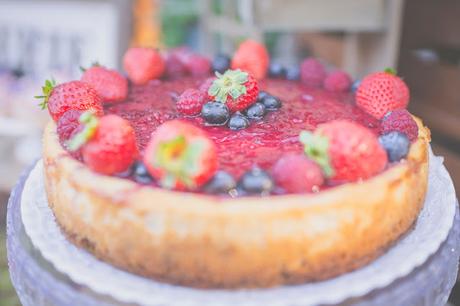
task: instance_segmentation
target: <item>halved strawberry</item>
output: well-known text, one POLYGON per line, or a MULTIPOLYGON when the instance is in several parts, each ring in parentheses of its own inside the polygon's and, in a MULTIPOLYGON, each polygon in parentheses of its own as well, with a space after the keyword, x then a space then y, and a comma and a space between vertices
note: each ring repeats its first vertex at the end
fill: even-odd
POLYGON ((353 122, 345 120, 336 120, 320 125, 314 133, 303 131, 300 136, 300 140, 305 146, 305 152, 307 156, 318 163, 323 169, 325 175, 333 180, 341 182, 346 181, 356 181, 360 179, 366 179, 382 171, 385 167, 387 163, 387 154, 380 144, 376 135, 371 131, 365 127, 353 122))
POLYGON ((194 190, 202 186, 212 178, 216 171, 218 165, 216 148, 214 143, 203 130, 189 123, 178 120, 173 120, 165 123, 158 127, 153 134, 144 154, 144 163, 151 175, 157 179, 162 187, 171 189, 188 190, 194 190))
POLYGON ((71 151, 76 151, 81 150, 84 163, 92 170, 100 173, 109 175, 125 171, 131 166, 136 159, 138 155, 135 133, 128 121, 116 115, 109 115, 98 118, 91 112, 85 112, 80 117, 80 122, 83 126, 80 132, 76 133, 68 143, 67 148, 71 151))

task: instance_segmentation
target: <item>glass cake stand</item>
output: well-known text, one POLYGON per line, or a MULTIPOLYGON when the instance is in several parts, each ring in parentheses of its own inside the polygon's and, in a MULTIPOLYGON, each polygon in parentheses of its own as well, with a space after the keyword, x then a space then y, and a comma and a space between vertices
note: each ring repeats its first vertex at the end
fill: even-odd
MULTIPOLYGON (((138 304, 120 302, 112 297, 96 293, 88 287, 74 282, 66 275, 56 270, 50 262, 44 259, 40 252, 34 247, 31 240, 25 231, 21 215, 21 198, 25 182, 29 175, 32 167, 22 175, 12 193, 8 205, 7 228, 7 239, 8 257, 11 279, 21 301, 24 306, 66 306, 121 305, 125 306, 138 304)), ((355 306, 374 305, 397 305, 444 306, 456 280, 460 250, 460 218, 457 206, 454 222, 446 240, 442 243, 438 250, 421 265, 405 276, 395 280, 389 285, 382 288, 378 288, 362 296, 352 297, 338 304, 327 304, 331 305, 351 305, 355 306)), ((279 296, 285 306, 290 306, 307 306, 294 301, 289 296, 279 296)), ((187 303, 187 305, 216 306, 225 304, 220 300, 216 300, 209 304, 187 303)), ((168 306, 169 304, 162 303, 157 306, 168 306)), ((171 304, 175 297, 171 295, 171 304)), ((252 303, 243 303, 248 306, 252 303)))

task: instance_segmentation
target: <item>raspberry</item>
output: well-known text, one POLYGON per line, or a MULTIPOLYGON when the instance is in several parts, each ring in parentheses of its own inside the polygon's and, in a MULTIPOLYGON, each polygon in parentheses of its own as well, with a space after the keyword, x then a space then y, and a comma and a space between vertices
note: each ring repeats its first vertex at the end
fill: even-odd
POLYGON ((318 87, 322 85, 324 80, 326 77, 326 72, 324 67, 322 63, 318 59, 312 58, 307 58, 301 63, 300 68, 301 79, 304 84, 318 87))
POLYGON ((69 110, 62 115, 59 119, 57 123, 57 131, 60 143, 64 147, 66 147, 66 143, 74 134, 76 132, 82 128, 81 124, 79 119, 83 111, 79 110, 69 110))
POLYGON ((203 106, 207 101, 207 94, 199 90, 195 89, 187 89, 180 95, 176 103, 176 109, 181 113, 187 115, 196 115, 200 113, 203 106))
POLYGON ((209 76, 211 69, 211 63, 209 59, 203 56, 195 54, 192 54, 188 59, 186 65, 188 71, 192 76, 197 77, 209 76))
POLYGON ((328 75, 324 81, 323 86, 326 90, 334 92, 345 92, 349 90, 351 86, 352 82, 351 78, 348 73, 341 71, 334 71, 328 75))
POLYGON ((393 131, 397 131, 403 133, 407 135, 411 142, 415 141, 418 137, 418 126, 410 113, 405 109, 398 109, 390 112, 386 114, 382 120, 381 128, 380 130, 380 134, 386 134, 393 131))
POLYGON ((276 183, 287 192, 292 193, 311 192, 323 185, 324 179, 321 167, 317 164, 302 154, 289 154, 280 158, 274 166, 272 170, 272 175, 276 183))

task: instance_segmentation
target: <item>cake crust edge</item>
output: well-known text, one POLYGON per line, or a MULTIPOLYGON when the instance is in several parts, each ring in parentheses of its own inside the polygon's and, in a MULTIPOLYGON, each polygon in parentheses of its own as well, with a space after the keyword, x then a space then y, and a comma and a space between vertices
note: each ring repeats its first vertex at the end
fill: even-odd
POLYGON ((49 123, 45 130, 43 139, 44 149, 45 186, 49 204, 59 225, 72 242, 88 250, 99 258, 131 272, 165 282, 201 288, 257 288, 324 280, 362 267, 383 253, 413 225, 423 205, 428 179, 428 156, 430 132, 418 118, 419 136, 405 160, 376 176, 362 182, 345 184, 316 194, 226 199, 205 195, 170 191, 162 189, 142 186, 129 180, 97 174, 70 156, 59 143, 54 122, 49 123))

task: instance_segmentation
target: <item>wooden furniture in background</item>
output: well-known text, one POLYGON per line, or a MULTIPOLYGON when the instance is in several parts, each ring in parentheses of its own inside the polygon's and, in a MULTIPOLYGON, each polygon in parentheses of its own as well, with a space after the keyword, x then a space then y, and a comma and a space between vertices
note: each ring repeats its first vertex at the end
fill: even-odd
POLYGON ((356 77, 364 75, 371 71, 379 70, 387 66, 395 66, 397 61, 399 46, 399 37, 403 4, 403 0, 309 0, 221 0, 222 8, 222 14, 216 14, 213 10, 211 4, 212 0, 201 0, 202 30, 206 34, 203 43, 203 50, 210 52, 215 52, 217 47, 213 40, 216 34, 222 35, 222 49, 226 52, 231 52, 237 40, 243 37, 249 37, 262 41, 266 32, 305 32, 342 33, 344 46, 343 63, 342 67, 356 77))

